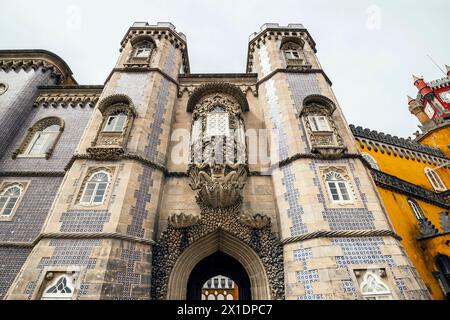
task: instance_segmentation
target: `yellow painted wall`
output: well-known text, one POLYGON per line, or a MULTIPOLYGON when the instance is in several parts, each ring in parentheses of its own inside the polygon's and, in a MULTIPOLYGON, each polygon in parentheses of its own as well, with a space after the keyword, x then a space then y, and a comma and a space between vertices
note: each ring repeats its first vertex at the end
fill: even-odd
MULTIPOLYGON (((426 163, 412 159, 400 158, 400 156, 394 156, 392 152, 390 155, 386 152, 382 154, 379 149, 376 153, 373 148, 369 151, 367 147, 363 148, 357 143, 359 150, 362 152, 370 154, 376 161, 381 171, 399 178, 424 188, 434 191, 432 186, 425 174, 425 168, 428 167, 432 169, 436 168, 437 166, 433 164, 426 163)), ((450 170, 446 168, 441 168, 436 171, 439 175, 447 188, 450 188, 450 170)), ((450 143, 449 139, 448 143, 450 143)))
MULTIPOLYGON (((408 256, 431 292, 434 299, 444 299, 444 295, 437 280, 432 273, 438 271, 434 259, 440 254, 450 255, 450 246, 445 242, 450 241, 450 235, 444 235, 424 240, 418 241, 420 234, 419 223, 407 201, 409 197, 379 187, 378 189, 396 233, 402 237, 402 243, 408 256)), ((362 148, 361 144, 357 143, 360 152, 370 154, 376 161, 381 171, 432 191, 434 190, 424 171, 425 167, 436 168, 435 165, 398 156, 391 154, 376 152, 373 148, 369 151, 366 147, 362 148)), ((450 157, 449 149, 444 150, 450 142, 450 125, 424 137, 421 143, 441 148, 446 155, 450 157)), ((447 210, 443 208, 415 199, 421 208, 425 217, 429 220, 442 232, 439 217, 439 213, 447 210)), ((450 187, 450 170, 444 167, 436 171, 448 189, 450 187)))
POLYGON ((431 131, 419 140, 420 143, 430 146, 440 148, 445 155, 450 158, 450 148, 448 147, 450 143, 450 123, 449 125, 436 129, 435 129, 431 131))
MULTIPOLYGON (((434 260, 438 254, 443 254, 450 255, 450 247, 444 243, 450 239, 450 235, 441 236, 427 240, 417 241, 419 234, 419 225, 417 220, 407 201, 409 197, 381 188, 377 188, 382 198, 394 228, 395 232, 401 236, 403 240, 401 242, 408 256, 427 286, 431 291, 433 299, 445 299, 438 282, 431 272, 437 271, 434 260)), ((445 211, 444 209, 421 201, 416 200, 427 218, 440 230, 439 216, 439 212, 445 211)))

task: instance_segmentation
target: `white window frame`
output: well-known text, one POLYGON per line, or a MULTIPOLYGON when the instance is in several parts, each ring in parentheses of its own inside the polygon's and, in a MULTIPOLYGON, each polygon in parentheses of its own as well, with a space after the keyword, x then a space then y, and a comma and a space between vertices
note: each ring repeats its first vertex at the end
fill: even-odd
POLYGON ((91 174, 88 180, 86 181, 82 195, 80 198, 80 204, 85 205, 101 205, 104 203, 111 180, 111 176, 110 175, 107 171, 101 170, 95 172, 91 174), (104 193, 103 193, 101 202, 96 202, 95 199, 98 196, 97 193, 100 184, 105 184, 106 182, 106 186, 104 189, 104 193), (102 173, 103 173, 107 175, 108 179, 105 183, 105 181, 92 181, 93 177, 102 173), (94 186, 91 193, 89 201, 84 201, 88 187, 91 184, 95 185, 94 186))
POLYGON ((0 217, 11 217, 12 214, 16 208, 17 205, 19 201, 23 194, 23 187, 17 184, 13 184, 6 187, 0 192, 0 217), (8 190, 12 189, 15 188, 19 189, 19 194, 16 198, 16 196, 8 196, 4 195, 8 192, 8 190), (8 214, 4 214, 5 210, 7 209, 7 205, 11 203, 11 198, 15 198, 13 207, 10 210, 8 214), (3 203, 3 199, 5 199, 4 201, 3 203))
POLYGON ((46 152, 53 146, 57 138, 60 131, 60 126, 56 124, 54 124, 36 132, 35 133, 26 150, 23 155, 30 156, 45 156, 46 152), (32 152, 33 148, 34 148, 35 144, 38 140, 38 139, 44 136, 41 148, 38 152, 32 152), (45 131, 45 130, 51 127, 58 127, 58 130, 54 131, 45 131))
POLYGON ((339 173, 334 171, 330 171, 325 174, 325 182, 331 201, 335 203, 352 203, 353 199, 351 191, 348 183, 344 177, 339 173), (339 199, 334 199, 333 194, 331 190, 331 184, 333 184, 339 199), (336 177, 340 177, 342 179, 336 180, 330 180, 327 176, 332 174, 336 177), (341 188, 343 186, 339 184, 343 184, 345 190, 348 197, 348 199, 344 199, 344 195, 341 188))
POLYGON ((148 59, 151 55, 153 49, 153 45, 148 41, 144 41, 141 43, 136 44, 136 45, 134 49, 133 56, 131 57, 138 59, 148 59), (139 52, 144 53, 144 55, 139 55, 139 52))
POLYGON ((408 203, 412 210, 417 220, 421 221, 425 219, 423 212, 418 203, 411 199, 408 199, 408 203))
POLYGON ((308 116, 308 118, 312 132, 332 132, 332 130, 329 122, 327 116, 323 115, 310 115, 312 116, 308 116))
POLYGON ((381 279, 376 273, 377 270, 369 270, 371 269, 367 270, 364 276, 363 280, 360 285, 360 288, 361 294, 364 300, 392 300, 393 298, 392 293, 389 288, 381 279), (376 282, 378 286, 385 288, 385 290, 383 291, 366 292, 365 293, 364 288, 369 285, 369 276, 373 277, 376 282))
POLYGON ((299 50, 295 49, 284 49, 284 53, 287 60, 298 60, 303 61, 302 57, 301 59, 301 54, 299 50))
POLYGON ((117 114, 108 116, 107 121, 106 119, 105 125, 103 129, 103 132, 123 132, 124 129, 126 125, 128 118, 127 120, 127 115, 124 113, 119 113, 117 114), (120 117, 124 119, 122 124, 121 127, 116 127, 118 123, 120 117), (116 119, 112 120, 112 125, 110 125, 110 120, 111 118, 115 118, 116 119), (113 127, 109 129, 108 128, 108 127, 113 127))
POLYGON ((72 300, 73 295, 75 290, 75 286, 70 276, 66 274, 62 274, 60 275, 55 277, 45 288, 41 296, 41 300, 72 300), (66 280, 66 287, 70 289, 71 293, 65 292, 67 293, 60 292, 52 293, 46 292, 49 290, 54 286, 58 285, 56 284, 63 278, 67 279, 66 280))
POLYGON ((427 166, 424 170, 427 177, 435 191, 440 192, 448 190, 440 177, 436 171, 428 167, 427 166))

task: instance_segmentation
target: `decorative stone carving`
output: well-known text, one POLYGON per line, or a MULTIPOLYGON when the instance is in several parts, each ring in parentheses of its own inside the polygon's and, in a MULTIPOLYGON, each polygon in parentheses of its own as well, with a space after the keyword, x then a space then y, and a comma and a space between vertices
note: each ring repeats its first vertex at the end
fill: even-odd
POLYGON ((339 133, 331 115, 335 108, 334 103, 326 97, 316 95, 305 98, 306 103, 301 112, 309 138, 311 145, 311 152, 317 153, 322 157, 328 159, 336 159, 341 157, 347 149, 344 145, 342 138, 339 133), (321 116, 326 117, 331 130, 322 132, 312 130, 309 116, 321 116))
POLYGON ((174 213, 170 215, 169 214, 168 221, 169 223, 173 228, 178 229, 190 227, 198 223, 201 217, 197 215, 187 214, 183 212, 177 212, 179 213, 174 213))
POLYGON ((196 198, 198 203, 215 208, 232 206, 239 200, 241 199, 241 192, 246 182, 248 172, 246 166, 242 164, 233 165, 212 163, 205 163, 199 166, 195 165, 191 165, 188 171, 188 173, 191 179, 190 185, 193 190, 198 190, 196 198))
POLYGON ((277 236, 273 233, 268 225, 261 229, 257 229, 241 224, 238 218, 240 214, 241 201, 234 205, 226 208, 212 208, 208 206, 200 205, 201 211, 201 220, 196 224, 187 228, 177 229, 169 224, 168 228, 162 234, 160 238, 153 248, 152 263, 152 285, 151 292, 153 300, 161 300, 166 299, 168 281, 173 268, 177 260, 184 251, 192 244, 198 240, 218 230, 226 232, 235 237, 252 248, 260 259, 265 269, 269 282, 271 294, 271 299, 278 300, 284 299, 284 283, 283 250, 282 246, 277 236))
POLYGON ((419 224, 420 232, 420 236, 422 237, 426 237, 434 235, 439 233, 439 230, 432 224, 433 223, 426 218, 424 220, 420 220, 419 224))
POLYGON ((118 160, 120 159, 122 154, 124 154, 124 150, 122 147, 112 146, 104 146, 100 147, 95 147, 87 148, 87 152, 91 157, 91 159, 99 160, 103 161, 112 160, 118 160))
POLYGON ((0 69, 6 72, 12 70, 17 71, 21 69, 27 71, 31 69, 36 70, 40 67, 44 72, 50 69, 51 76, 56 78, 58 84, 63 82, 65 78, 65 74, 56 66, 48 61, 41 59, 32 59, 24 58, 22 59, 0 59, 0 69))
POLYGON ((52 93, 48 92, 44 92, 39 95, 34 104, 34 107, 42 106, 47 107, 51 106, 54 107, 60 106, 64 108, 69 106, 74 107, 78 105, 82 107, 88 106, 93 108, 97 102, 99 98, 100 93, 66 93, 56 92, 52 93))
POLYGON ((268 216, 258 213, 254 214, 250 211, 245 212, 239 216, 239 222, 245 225, 254 229, 258 229, 259 230, 271 224, 271 220, 268 216))

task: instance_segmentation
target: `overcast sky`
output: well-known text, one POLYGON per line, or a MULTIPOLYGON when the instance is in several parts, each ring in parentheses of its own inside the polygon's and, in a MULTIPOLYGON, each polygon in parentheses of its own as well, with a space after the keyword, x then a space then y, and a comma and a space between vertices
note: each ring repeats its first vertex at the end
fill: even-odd
POLYGON ((15 0, 2 2, 2 17, 0 21, 0 49, 46 49, 59 55, 68 63, 80 84, 102 84, 113 67, 119 54, 119 42, 134 21, 146 21, 153 25, 159 21, 170 21, 187 36, 191 73, 240 73, 245 71, 248 37, 251 33, 258 30, 263 23, 270 22, 286 25, 290 23, 303 23, 317 43, 318 56, 323 68, 333 82, 333 89, 349 123, 360 125, 395 135, 407 137, 417 130, 418 121, 407 110, 406 94, 416 96, 411 74, 423 75, 427 81, 443 77, 443 73, 429 60, 427 53, 444 69, 444 64, 450 64, 450 49, 449 30, 450 0, 411 1, 401 0, 389 1, 343 0, 339 1, 285 0, 263 1, 231 0, 226 1, 200 0, 161 1, 151 0, 104 1, 85 0, 81 1, 45 0, 33 1, 15 0))

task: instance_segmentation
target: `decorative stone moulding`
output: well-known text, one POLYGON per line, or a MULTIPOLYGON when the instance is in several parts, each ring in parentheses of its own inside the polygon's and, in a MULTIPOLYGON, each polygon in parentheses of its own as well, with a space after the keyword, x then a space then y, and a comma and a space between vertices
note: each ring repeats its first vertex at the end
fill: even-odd
POLYGON ((196 198, 198 203, 214 208, 220 208, 232 206, 238 202, 241 198, 241 194, 246 182, 248 173, 246 165, 242 164, 228 165, 230 164, 218 164, 213 162, 212 164, 206 163, 199 165, 191 165, 188 171, 191 180, 190 185, 193 190, 198 190, 196 198))
POLYGON ((84 106, 94 107, 97 102, 99 98, 99 94, 76 94, 54 93, 43 93, 35 100, 34 107, 42 106, 46 108, 50 106, 55 107, 61 106, 61 107, 65 108, 69 106, 73 107, 77 106, 86 107, 84 106))
POLYGON ((333 146, 316 146, 312 148, 312 152, 314 153, 318 153, 322 158, 329 159, 336 159, 341 158, 344 153, 347 149, 345 147, 333 146))
POLYGON ((87 149, 87 153, 91 156, 92 159, 104 161, 111 160, 118 160, 120 159, 122 154, 124 154, 124 149, 121 147, 113 146, 109 147, 105 146, 100 146, 102 147, 92 147, 87 149))
POLYGON ((250 211, 246 211, 239 216, 239 222, 251 228, 260 230, 271 224, 271 218, 266 215, 258 213, 254 214, 250 211))
POLYGON ((201 217, 197 215, 187 214, 183 212, 179 212, 177 213, 173 213, 168 217, 168 221, 171 226, 176 229, 186 228, 191 227, 195 225, 199 222, 200 218, 201 217))
POLYGON ((50 70, 51 76, 57 78, 60 84, 65 78, 64 74, 56 67, 51 63, 45 60, 37 59, 7 59, 1 60, 0 58, 0 68, 6 72, 12 70, 17 71, 21 69, 27 71, 31 69, 36 70, 41 67, 43 72, 50 70))

